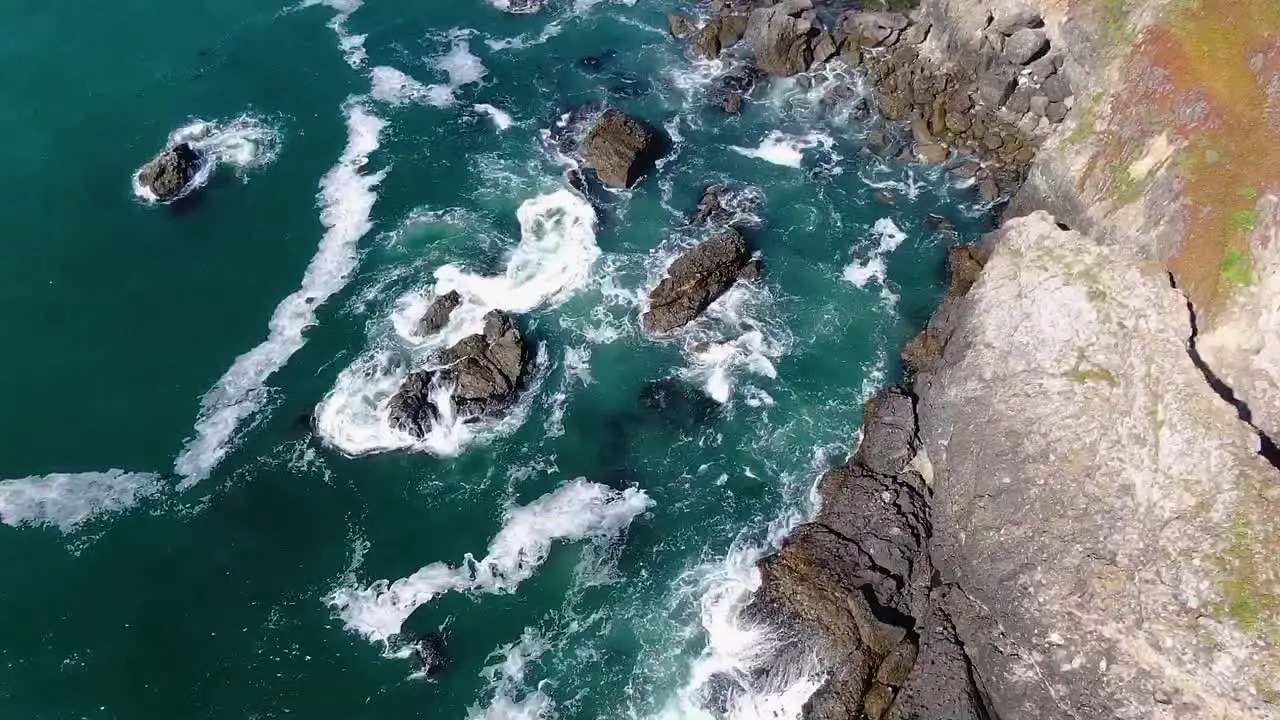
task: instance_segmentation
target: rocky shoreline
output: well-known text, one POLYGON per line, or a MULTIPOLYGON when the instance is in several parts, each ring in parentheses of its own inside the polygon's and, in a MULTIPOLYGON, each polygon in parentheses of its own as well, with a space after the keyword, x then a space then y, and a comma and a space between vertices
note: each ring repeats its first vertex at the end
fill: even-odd
MULTIPOLYGON (((1143 0, 1128 3, 924 0, 908 12, 843 10, 800 0, 776 3, 715 1, 703 23, 673 16, 672 33, 689 39, 697 55, 716 56, 744 41, 763 73, 786 76, 814 70, 836 56, 864 69, 881 114, 910 127, 914 155, 974 179, 984 200, 1011 198, 998 229, 977 245, 950 251, 947 297, 903 355, 911 384, 883 390, 868 402, 862 440, 851 460, 822 476, 820 511, 759 564, 762 583, 746 617, 784 630, 784 647, 749 680, 725 678, 712 694, 731 697, 738 683, 767 684, 816 652, 827 677, 805 706, 806 718, 1280 718, 1280 501, 1280 474, 1267 451, 1280 411, 1270 404, 1280 364, 1266 359, 1276 328, 1262 294, 1280 273, 1280 172, 1268 168, 1241 192, 1233 235, 1219 236, 1207 262, 1187 219, 1218 212, 1190 190, 1198 135, 1217 130, 1212 121, 1196 126, 1158 93, 1181 93, 1202 117, 1230 112, 1213 104, 1213 87, 1198 90, 1160 43, 1209 31, 1247 21, 1250 8, 1143 0), (1174 137, 1151 122, 1146 138, 1133 139, 1132 95, 1163 101, 1187 133, 1174 137), (1255 327, 1241 321, 1246 307, 1263 319, 1255 327), (1207 293, 1205 272, 1220 276, 1207 293)), ((1279 26, 1239 58, 1258 87, 1280 87, 1279 26)), ((1248 111, 1280 132, 1280 96, 1248 111)), ((722 87, 724 110, 736 113, 750 95, 722 87)))

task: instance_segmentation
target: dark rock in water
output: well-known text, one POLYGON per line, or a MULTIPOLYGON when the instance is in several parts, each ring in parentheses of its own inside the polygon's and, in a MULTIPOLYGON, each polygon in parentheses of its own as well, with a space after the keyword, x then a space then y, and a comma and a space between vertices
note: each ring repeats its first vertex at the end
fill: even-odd
POLYGON ((617 110, 611 109, 604 112, 594 125, 583 142, 583 156, 589 166, 594 169, 602 182, 613 187, 624 188, 632 186, 638 179, 656 160, 661 150, 661 137, 656 131, 643 122, 617 110))
POLYGON ((759 208, 760 198, 757 193, 749 189, 733 189, 723 183, 706 187, 695 212, 690 221, 689 226, 732 227, 747 223, 759 208))
POLYGON ((299 414, 295 419, 294 427, 299 430, 309 432, 314 431, 316 419, 313 409, 299 414))
POLYGON ((158 201, 166 201, 178 197, 199 172, 202 158, 188 143, 183 142, 161 153, 145 165, 139 175, 139 180, 142 185, 148 188, 158 201))
POLYGON ((418 333, 425 335, 434 334, 442 329, 448 322, 453 311, 461 305, 462 299, 458 291, 451 291, 443 295, 437 296, 428 307, 418 324, 418 333))
POLYGON ((742 108, 743 100, 742 95, 738 93, 727 93, 722 100, 722 109, 729 114, 736 114, 740 112, 742 108))
POLYGON ((599 72, 618 54, 615 50, 608 50, 598 55, 591 55, 580 58, 577 62, 578 67, 588 72, 594 73, 599 72))
POLYGON ((730 288, 750 261, 751 256, 744 239, 735 229, 726 230, 694 247, 674 262, 668 270, 667 275, 650 294, 650 310, 642 315, 642 324, 647 331, 658 333, 671 331, 690 322, 730 288))
POLYGON ((444 638, 438 633, 427 633, 413 643, 413 661, 420 667, 422 672, 428 676, 435 676, 445 669, 448 663, 444 638))
POLYGON ((442 361, 449 365, 440 369, 419 371, 410 375, 389 403, 389 423, 392 427, 420 438, 429 434, 432 425, 440 419, 441 411, 432 395, 449 384, 453 384, 452 401, 459 417, 474 418, 499 412, 514 403, 527 380, 533 359, 520 332, 508 314, 492 310, 486 317, 483 333, 466 337, 442 354, 442 361))
POLYGON ((557 152, 566 156, 573 156, 579 151, 582 141, 594 121, 603 111, 603 106, 594 103, 590 103, 575 108, 561 116, 547 129, 547 138, 546 143, 557 152))
POLYGON ((673 419, 682 427, 688 427, 707 422, 719 412, 722 406, 699 389, 675 378, 666 378, 646 383, 642 389, 639 401, 642 408, 659 413, 668 418, 673 419))
POLYGON ((410 375, 390 401, 388 421, 392 428, 419 438, 425 437, 430 431, 431 426, 439 419, 439 412, 431 396, 436 376, 435 371, 420 371, 410 375))
POLYGON ((486 315, 483 334, 469 336, 445 352, 444 360, 455 363, 451 369, 456 384, 453 394, 456 407, 461 414, 473 415, 488 414, 502 409, 514 402, 518 390, 524 383, 530 363, 530 357, 522 336, 509 315, 498 311, 492 311, 486 315))
POLYGON ((956 234, 956 227, 954 223, 945 217, 932 213, 928 213, 925 219, 925 226, 937 233, 954 237, 956 234))

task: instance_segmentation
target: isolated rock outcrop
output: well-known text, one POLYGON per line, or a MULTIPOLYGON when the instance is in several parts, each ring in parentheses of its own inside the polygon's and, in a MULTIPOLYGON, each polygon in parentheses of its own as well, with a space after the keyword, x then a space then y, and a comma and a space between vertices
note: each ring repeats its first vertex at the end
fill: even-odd
POLYGON ((454 410, 461 418, 496 414, 514 403, 527 380, 532 363, 532 354, 511 316, 498 310, 486 314, 483 332, 466 337, 441 354, 441 368, 411 373, 389 403, 389 421, 392 427, 418 437, 424 437, 445 412, 438 400, 449 387, 454 410))
POLYGON ((456 291, 450 291, 442 295, 437 296, 428 307, 418 324, 418 332, 423 335, 429 335, 440 331, 448 322, 454 310, 461 305, 462 301, 461 295, 456 291))
POLYGON ((732 286, 745 273, 749 275, 754 271, 751 254, 742 235, 732 228, 725 228, 716 235, 692 248, 674 262, 667 271, 667 275, 649 295, 650 309, 642 315, 642 324, 646 331, 656 333, 668 332, 689 323, 732 286))
POLYGON ((139 173, 138 180, 144 186, 160 201, 167 201, 178 197, 200 171, 202 157, 188 143, 182 142, 162 152, 146 164, 139 173))
POLYGON ((608 109, 599 117, 583 141, 582 152, 587 165, 596 171, 597 175, 604 184, 618 188, 630 188, 655 162, 661 151, 661 135, 642 121, 615 109, 608 109))

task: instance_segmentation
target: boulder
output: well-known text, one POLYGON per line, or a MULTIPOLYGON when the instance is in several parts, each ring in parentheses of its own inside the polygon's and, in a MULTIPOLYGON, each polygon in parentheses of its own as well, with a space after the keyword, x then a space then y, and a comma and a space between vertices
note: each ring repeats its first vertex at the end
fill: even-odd
POLYGON ((994 71, 984 74, 979 80, 978 94, 983 103, 993 108, 1002 106, 1014 91, 1016 84, 1016 79, 1012 74, 999 71, 994 71))
POLYGON ((746 32, 746 38, 755 56, 756 65, 771 75, 780 76, 791 76, 807 70, 813 61, 813 47, 822 33, 814 25, 809 11, 813 8, 812 0, 785 0, 773 6, 757 8, 750 14, 746 32))
POLYGON ((737 281, 740 274, 750 264, 751 255, 744 239, 736 230, 728 228, 696 246, 677 259, 669 268, 666 276, 649 295, 650 308, 642 317, 642 324, 646 331, 653 333, 668 332, 683 326, 693 320, 737 281))
POLYGON ((200 171, 202 156, 187 143, 183 142, 162 152, 146 164, 139 173, 139 182, 145 187, 160 201, 167 201, 178 197, 200 171))
POLYGON ((457 307, 461 305, 462 299, 458 291, 451 291, 445 294, 437 296, 427 308, 418 324, 418 332, 423 335, 429 335, 438 332, 447 324, 452 313, 457 307))
POLYGON ((909 27, 910 21, 905 14, 890 12, 867 12, 849 11, 840 16, 839 27, 851 43, 861 47, 874 47, 891 44, 890 39, 909 27))
POLYGON ((437 399, 445 388, 452 386, 452 401, 458 416, 471 417, 493 414, 510 406, 527 380, 533 357, 510 315, 499 311, 492 311, 485 316, 484 332, 464 338, 441 355, 443 367, 412 373, 390 401, 388 421, 392 427, 419 438, 426 436, 442 414, 437 399))
POLYGON ((1044 31, 1026 28, 1013 32, 1004 43, 1003 52, 1004 59, 1010 63, 1021 66, 1026 65, 1043 56, 1049 51, 1050 43, 1044 31))
POLYGON ((583 141, 583 156, 588 166, 594 169, 602 182, 610 187, 623 188, 631 187, 656 160, 661 150, 661 139, 659 133, 643 122, 618 110, 610 109, 601 115, 583 141))
POLYGON ((1028 7, 1022 7, 1009 10, 994 19, 991 26, 992 30, 1005 36, 1013 35, 1020 30, 1028 28, 1037 29, 1044 27, 1044 21, 1039 13, 1028 7))
POLYGON ((743 98, 740 93, 732 92, 724 95, 721 102, 721 106, 724 111, 729 114, 736 114, 740 112, 743 104, 743 98))
POLYGON ((1047 78, 1041 85, 1041 92, 1052 102, 1063 102, 1072 95, 1072 91, 1066 81, 1061 75, 1055 74, 1047 78))

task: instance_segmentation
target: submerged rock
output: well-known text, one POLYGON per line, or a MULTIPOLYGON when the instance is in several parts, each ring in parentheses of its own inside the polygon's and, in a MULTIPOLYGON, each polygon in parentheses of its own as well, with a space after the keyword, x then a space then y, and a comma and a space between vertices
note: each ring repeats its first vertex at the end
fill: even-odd
POLYGON ((668 332, 689 323, 732 286, 751 262, 751 254, 743 237, 735 230, 728 228, 685 253, 670 266, 667 275, 649 295, 650 309, 641 317, 645 331, 657 333, 668 332))
POLYGON ((438 633, 427 633, 413 643, 413 660, 420 668, 423 673, 429 677, 436 676, 445 669, 448 663, 444 638, 438 633))
POLYGON ((433 334, 441 330, 448 322, 454 310, 461 305, 462 299, 458 291, 451 291, 443 295, 437 296, 429 306, 418 324, 418 332, 423 335, 433 334))
POLYGON ((199 172, 202 161, 201 156, 188 143, 182 142, 162 152, 145 165, 139 173, 139 182, 149 190, 160 201, 171 200, 179 196, 199 172))
POLYGON ((661 136, 644 122, 617 110, 611 108, 601 115, 585 138, 582 149, 584 159, 604 184, 618 188, 630 188, 655 162, 661 150, 661 136))
POLYGON ((444 367, 412 373, 390 401, 388 421, 392 427, 419 438, 425 437, 442 415, 440 404, 448 387, 452 404, 458 417, 471 418, 498 413, 514 404, 526 382, 532 363, 532 356, 522 335, 510 315, 499 311, 492 311, 486 315, 483 332, 464 338, 441 355, 444 367))

